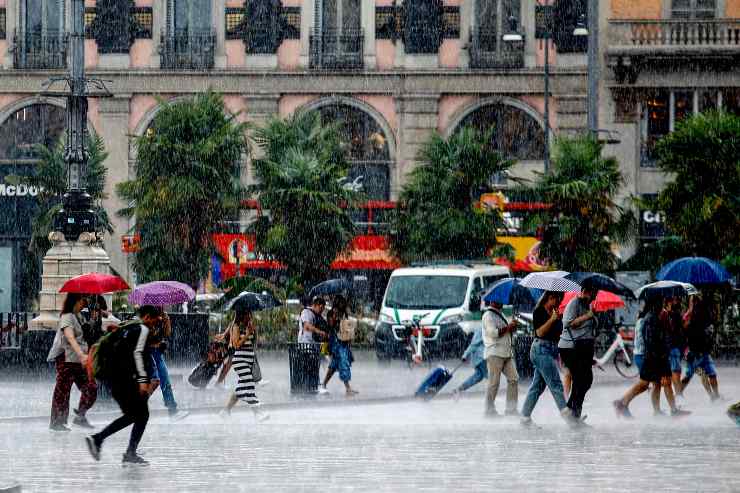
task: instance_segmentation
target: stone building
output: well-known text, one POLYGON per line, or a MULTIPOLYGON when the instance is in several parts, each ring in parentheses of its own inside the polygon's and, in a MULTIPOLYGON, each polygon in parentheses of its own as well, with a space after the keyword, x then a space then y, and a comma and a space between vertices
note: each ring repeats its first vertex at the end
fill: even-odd
MULTIPOLYGON (((572 33, 586 11, 586 0, 527 0, 86 0, 86 65, 89 76, 107 80, 114 97, 90 101, 89 123, 104 139, 108 153, 108 198, 105 202, 117 230, 105 240, 115 270, 131 278, 128 259, 121 249, 121 239, 130 226, 112 213, 122 205, 113 192, 114 185, 134 174, 132 137, 144 134, 160 107, 160 100, 178 100, 210 88, 223 94, 228 110, 257 123, 274 114, 287 115, 299 108, 319 109, 326 119, 340 119, 350 146, 353 178, 362 177, 364 189, 375 200, 395 200, 421 144, 434 130, 447 136, 466 124, 496 128, 495 146, 518 161, 516 173, 525 177, 544 166, 544 34, 550 34, 549 127, 553 136, 585 131, 587 116, 587 64, 585 39, 572 33), (522 41, 504 41, 503 34, 521 33, 522 41)), ((600 128, 616 131, 606 151, 617 155, 630 181, 624 195, 654 193, 663 179, 651 166, 650 151, 653 140, 673 128, 674 122, 687 113, 712 106, 733 107, 738 104, 736 55, 740 25, 727 18, 740 15, 740 0, 615 0, 600 2, 600 98, 600 128)), ((0 177, 32 169, 38 157, 32 144, 53 142, 64 129, 63 101, 38 97, 43 81, 66 70, 70 4, 68 0, 0 0, 0 177)), ((28 216, 35 191, 0 181, 0 312, 22 308, 17 289, 23 267, 18 263, 29 236, 28 216)), ((242 178, 249 181, 247 165, 242 178)))

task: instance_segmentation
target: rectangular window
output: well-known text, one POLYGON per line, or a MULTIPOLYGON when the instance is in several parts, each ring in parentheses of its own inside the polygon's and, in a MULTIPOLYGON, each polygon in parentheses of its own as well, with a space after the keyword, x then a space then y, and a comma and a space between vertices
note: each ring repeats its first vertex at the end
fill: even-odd
POLYGON ((211 4, 210 0, 176 0, 174 8, 174 26, 176 31, 200 32, 211 31, 211 4))
POLYGON ((4 8, 0 8, 0 39, 6 39, 7 35, 6 34, 7 30, 6 25, 6 9, 4 8))
POLYGON ((243 8, 225 8, 225 40, 234 40, 242 38, 241 29, 245 13, 243 8))
POLYGON ((447 39, 459 39, 460 35, 460 25, 461 23, 460 10, 459 6, 445 6, 443 14, 443 36, 447 39))
POLYGON ((721 91, 722 109, 727 112, 735 115, 740 116, 740 89, 725 89, 721 91))
POLYGON ((719 106, 719 102, 718 99, 719 95, 717 91, 699 91, 698 96, 698 112, 705 112, 715 110, 717 110, 719 106))
POLYGON ((692 114, 693 114, 693 107, 694 91, 682 91, 674 93, 674 121, 679 121, 692 114))
POLYGON ((716 0, 672 0, 672 8, 671 12, 674 19, 711 19, 716 17, 716 0))
POLYGON ((643 118, 643 142, 641 152, 641 166, 646 167, 655 167, 656 163, 654 154, 655 146, 658 140, 669 133, 671 124, 669 106, 670 95, 668 91, 658 91, 644 103, 643 118))
POLYGON ((284 39, 300 39, 301 21, 301 7, 283 7, 282 11, 283 23, 285 30, 283 34, 284 39))

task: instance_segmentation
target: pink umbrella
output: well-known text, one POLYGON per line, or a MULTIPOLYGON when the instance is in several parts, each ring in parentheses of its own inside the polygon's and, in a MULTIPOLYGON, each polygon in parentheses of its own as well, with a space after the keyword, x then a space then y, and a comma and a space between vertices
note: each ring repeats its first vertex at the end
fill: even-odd
MULTIPOLYGON (((595 301, 591 305, 593 310, 596 312, 601 312, 624 307, 625 305, 624 301, 617 295, 606 291, 598 291, 595 301)), ((567 305, 574 297, 578 296, 579 293, 575 292, 566 292, 562 301, 559 307, 559 311, 563 313, 567 305)))
POLYGON ((136 287, 129 296, 128 299, 131 304, 140 306, 147 305, 161 306, 178 304, 189 301, 195 298, 195 292, 189 285, 175 281, 155 281, 149 283, 143 284, 136 287))

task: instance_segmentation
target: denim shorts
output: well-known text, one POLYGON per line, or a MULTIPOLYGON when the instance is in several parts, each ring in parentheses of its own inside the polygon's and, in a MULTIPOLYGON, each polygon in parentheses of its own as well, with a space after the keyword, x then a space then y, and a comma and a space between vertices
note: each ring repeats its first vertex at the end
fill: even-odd
POLYGON ((633 354, 633 358, 634 362, 638 369, 638 371, 642 371, 642 369, 644 361, 644 355, 640 354, 633 354))
POLYGON ((715 377, 717 374, 712 357, 707 353, 695 353, 689 352, 687 356, 687 366, 684 378, 691 378, 697 369, 701 368, 708 377, 715 377))
POLYGON ((669 355, 669 360, 670 364, 671 372, 676 373, 681 373, 681 369, 682 351, 678 348, 671 348, 669 355))

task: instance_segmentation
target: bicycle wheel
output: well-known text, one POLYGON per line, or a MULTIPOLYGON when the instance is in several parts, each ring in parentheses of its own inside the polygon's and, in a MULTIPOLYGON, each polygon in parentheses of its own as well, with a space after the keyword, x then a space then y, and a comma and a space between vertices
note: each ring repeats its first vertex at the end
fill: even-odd
POLYGON ((628 346, 625 346, 624 351, 622 349, 618 349, 614 357, 614 364, 617 371, 621 376, 628 379, 635 378, 639 375, 639 370, 634 361, 634 356, 632 352, 632 348, 628 346), (625 350, 629 358, 629 362, 625 354, 625 350))

